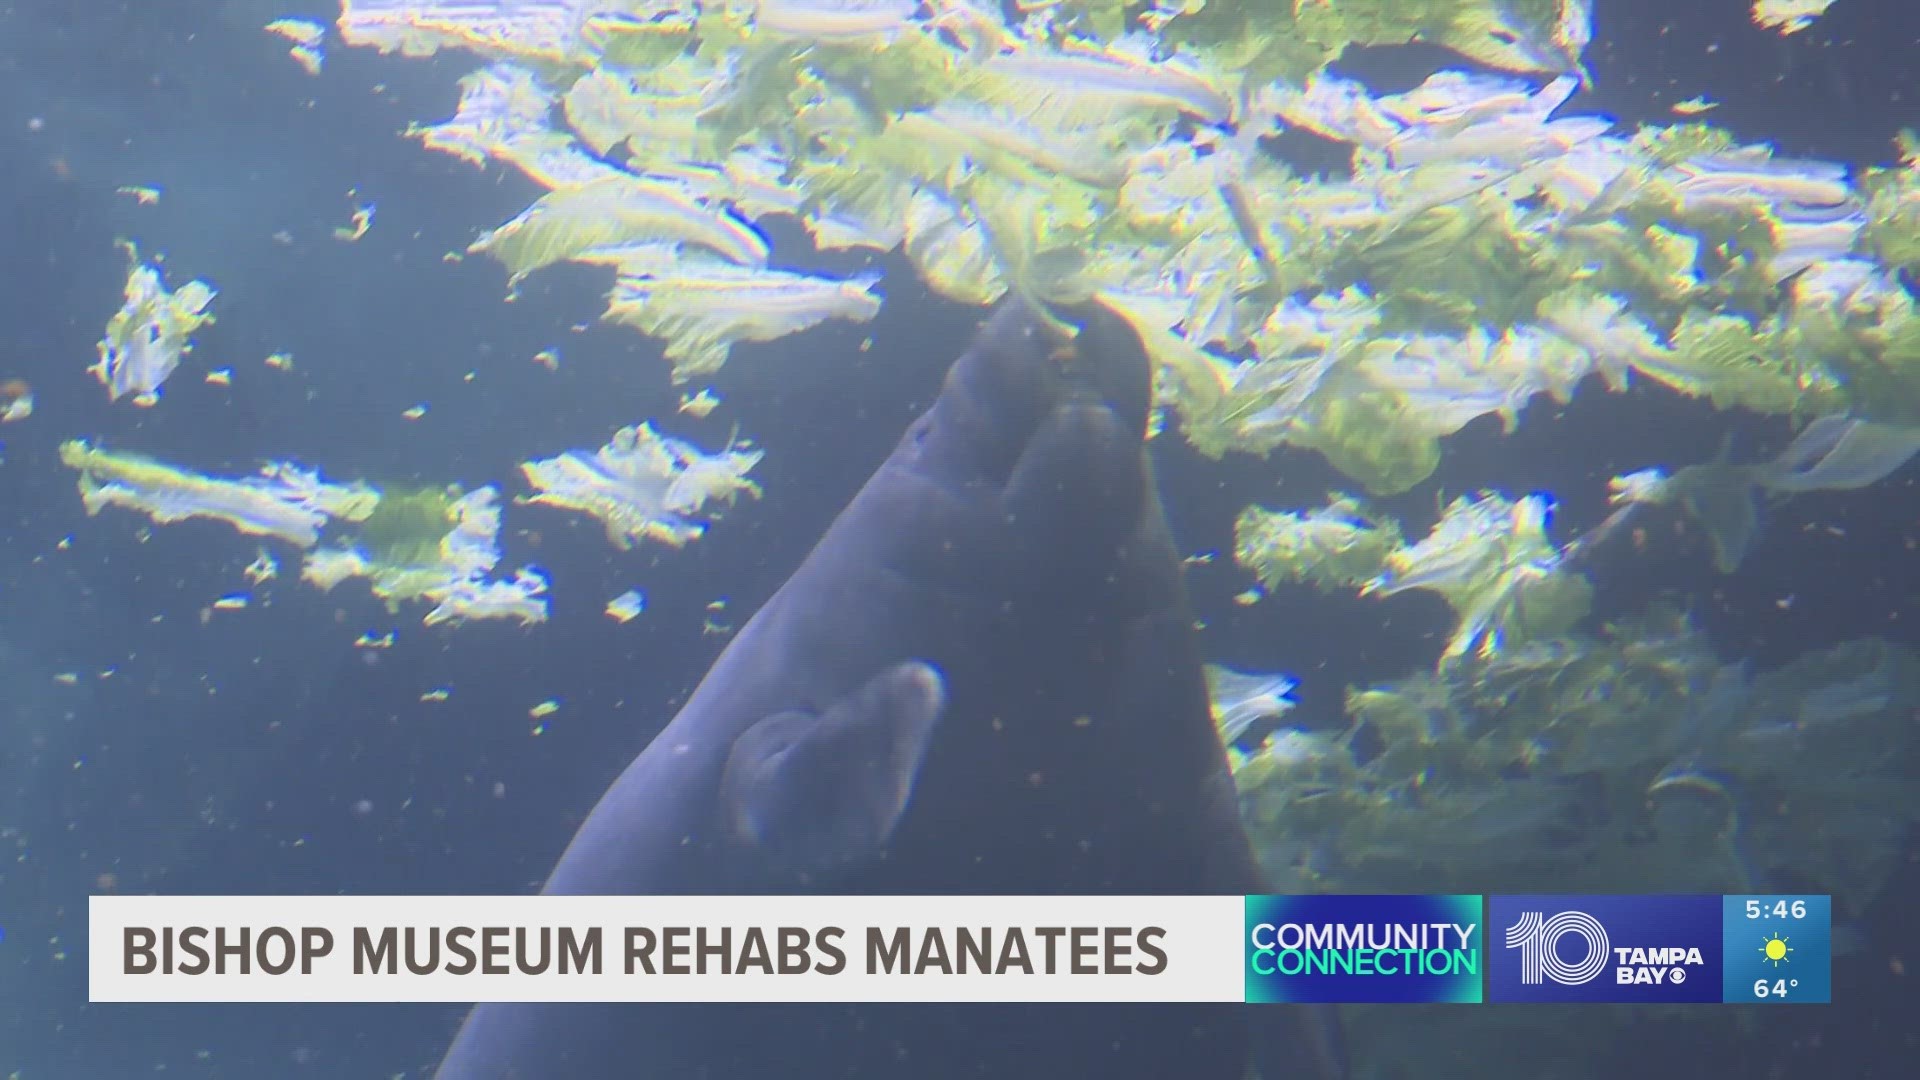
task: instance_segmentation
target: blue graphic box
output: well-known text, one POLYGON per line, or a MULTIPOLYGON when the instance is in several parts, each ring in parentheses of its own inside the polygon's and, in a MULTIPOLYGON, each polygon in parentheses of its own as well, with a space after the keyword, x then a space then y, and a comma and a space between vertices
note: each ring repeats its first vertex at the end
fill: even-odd
POLYGON ((1258 895, 1245 897, 1245 1001, 1252 1003, 1480 1003, 1486 943, 1480 895, 1258 895))
POLYGON ((1779 1004, 1826 1004, 1831 1000, 1831 897, 1824 895, 1731 895, 1724 897, 1723 940, 1725 951, 1723 1000, 1728 1002, 1779 1004))
POLYGON ((1723 948, 1722 899, 1719 895, 1490 895, 1487 918, 1488 1002, 1718 1003, 1722 999, 1723 948))

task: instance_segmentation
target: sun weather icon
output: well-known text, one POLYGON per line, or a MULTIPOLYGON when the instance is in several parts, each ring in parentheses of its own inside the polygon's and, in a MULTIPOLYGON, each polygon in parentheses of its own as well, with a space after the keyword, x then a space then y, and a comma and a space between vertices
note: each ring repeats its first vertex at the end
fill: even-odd
POLYGON ((1760 949, 1765 961, 1771 962, 1774 967, 1778 968, 1781 964, 1789 961, 1788 954, 1794 951, 1787 943, 1787 938, 1775 933, 1764 941, 1760 949))

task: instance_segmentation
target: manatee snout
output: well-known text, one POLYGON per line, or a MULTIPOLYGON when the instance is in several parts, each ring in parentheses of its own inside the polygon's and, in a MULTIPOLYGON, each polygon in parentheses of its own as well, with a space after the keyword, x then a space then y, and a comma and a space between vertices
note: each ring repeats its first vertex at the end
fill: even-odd
POLYGON ((944 436, 965 446, 960 453, 979 477, 1001 483, 1009 481, 1034 450, 1058 444, 1063 431, 1079 431, 1107 446, 1116 441, 1136 447, 1144 439, 1151 402, 1151 364, 1139 337, 1127 321, 1098 301, 1053 309, 1054 321, 1079 328, 1070 338, 1016 297, 1005 301, 985 325, 975 343, 950 369, 934 422, 944 436))
POLYGON ((1119 427, 1139 441, 1145 438, 1152 401, 1152 365, 1142 340, 1130 322, 1098 300, 1059 310, 1060 316, 1080 329, 1072 343, 1052 352, 1057 376, 1069 396, 1096 398, 1113 416, 1119 427))

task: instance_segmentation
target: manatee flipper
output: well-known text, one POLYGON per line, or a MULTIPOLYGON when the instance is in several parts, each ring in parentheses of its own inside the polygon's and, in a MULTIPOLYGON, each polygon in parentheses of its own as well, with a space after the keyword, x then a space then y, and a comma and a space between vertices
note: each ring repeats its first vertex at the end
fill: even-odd
POLYGON ((825 869, 880 853, 904 811, 933 731, 947 701, 941 674, 923 661, 895 663, 818 714, 790 709, 758 721, 733 742, 721 783, 720 805, 730 837, 781 869, 803 872, 825 869))

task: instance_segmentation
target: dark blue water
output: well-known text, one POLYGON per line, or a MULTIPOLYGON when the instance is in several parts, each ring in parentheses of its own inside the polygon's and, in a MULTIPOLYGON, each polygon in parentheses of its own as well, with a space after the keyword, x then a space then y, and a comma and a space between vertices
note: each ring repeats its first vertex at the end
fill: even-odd
MULTIPOLYGON (((458 1007, 143 1007, 85 1005, 85 896, 94 891, 212 893, 522 892, 538 881, 614 772, 666 721, 725 641, 698 629, 718 597, 737 624, 777 586, 931 393, 977 313, 925 297, 904 265, 887 264, 887 307, 870 327, 830 326, 765 347, 742 346, 716 383, 727 404, 706 422, 675 416, 671 431, 717 448, 735 422, 768 452, 754 474, 767 489, 686 550, 613 553, 597 525, 554 513, 508 511, 502 567, 539 564, 554 582, 552 621, 532 630, 486 623, 429 632, 412 608, 390 617, 355 584, 324 596, 285 577, 263 591, 271 605, 200 619, 211 599, 242 587, 254 545, 205 522, 150 529, 124 511, 87 520, 56 446, 77 435, 222 474, 287 457, 381 483, 515 484, 519 461, 601 442, 615 427, 673 413, 678 398, 653 342, 598 324, 604 278, 568 268, 541 272, 505 305, 503 272, 484 259, 449 265, 441 257, 527 205, 529 182, 434 155, 398 136, 409 121, 450 116, 467 60, 401 61, 334 47, 318 80, 303 75, 258 25, 275 16, 334 17, 329 3, 0 0, 0 377, 28 378, 38 397, 35 417, 0 430, 0 1070, 32 1080, 164 1075, 206 1077, 421 1075, 462 1015, 458 1007), (125 278, 116 237, 218 286, 217 318, 154 410, 112 407, 85 369, 125 278), (604 599, 635 585, 648 592, 648 613, 617 628, 599 610, 604 599), (373 230, 355 245, 331 237, 356 205, 350 189, 379 206, 373 230), (164 188, 153 208, 112 194, 123 183, 164 188), (564 704, 536 735, 526 709, 551 696, 564 704), (398 630, 392 650, 354 649, 356 634, 398 630), (201 383, 209 367, 234 368, 230 389, 201 383), (292 351, 293 372, 267 371, 262 357, 292 351), (419 694, 444 685, 450 701, 423 705, 419 694), (557 373, 529 362, 557 346, 557 373)), ((1786 41, 1750 26, 1742 1, 1600 0, 1589 107, 1637 122, 1702 92, 1724 104, 1707 119, 1790 152, 1864 163, 1885 160, 1894 129, 1920 120, 1920 5, 1843 0, 1810 31, 1786 41)), ((1867 633, 1920 647, 1914 571, 1920 501, 1912 467, 1864 495, 1804 497, 1775 512, 1737 577, 1715 578, 1701 537, 1663 528, 1643 548, 1609 551, 1597 566, 1599 618, 1639 610, 1651 597, 1684 596, 1723 654, 1769 665, 1867 633)), ((1861 928, 1867 947, 1837 963, 1833 1007, 1770 1011, 1745 1035, 1684 1015, 1642 1021, 1628 1040, 1590 1047, 1592 1059, 1645 1076, 1911 1077, 1920 1004, 1912 945, 1920 847, 1861 928)), ((1468 486, 1562 492, 1562 535, 1596 524, 1608 476, 1710 458, 1727 432, 1756 456, 1786 443, 1784 422, 1711 410, 1644 386, 1622 396, 1585 391, 1565 410, 1537 404, 1511 438, 1486 418, 1449 441, 1440 475, 1389 504, 1416 536, 1468 486)), ((1300 591, 1247 609, 1230 603, 1247 581, 1223 559, 1191 575, 1212 659, 1302 674, 1301 714, 1337 719, 1342 688, 1393 679, 1429 661, 1448 613, 1425 595, 1379 607, 1300 591)), ((1345 484, 1314 454, 1204 463, 1171 438, 1160 445, 1162 475, 1183 547, 1230 551, 1232 517, 1249 501, 1309 507, 1345 484)), ((1404 56, 1350 58, 1349 67, 1387 85, 1425 77, 1404 56)), ((1485 1076, 1536 1075, 1488 1045, 1485 1076)), ((780 235, 774 250, 815 267, 797 238, 780 235)))

